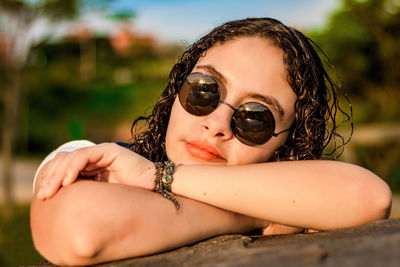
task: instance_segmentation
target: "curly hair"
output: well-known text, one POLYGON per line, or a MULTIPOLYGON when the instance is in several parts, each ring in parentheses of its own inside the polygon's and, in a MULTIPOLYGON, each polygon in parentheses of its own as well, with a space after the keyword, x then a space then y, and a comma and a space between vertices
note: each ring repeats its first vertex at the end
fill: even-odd
POLYGON ((215 45, 240 37, 259 37, 267 40, 272 45, 282 49, 284 55, 283 59, 287 73, 288 82, 297 96, 295 104, 295 119, 288 136, 286 143, 275 152, 272 161, 318 159, 322 157, 324 149, 333 142, 332 152, 324 155, 333 155, 349 141, 342 137, 337 131, 338 125, 336 119, 338 112, 343 114, 346 121, 351 121, 351 131, 353 128, 351 103, 349 102, 350 114, 346 113, 339 105, 339 98, 343 96, 348 99, 329 77, 318 54, 314 48, 315 46, 327 60, 327 58, 320 48, 307 37, 296 29, 289 27, 274 19, 268 18, 248 18, 244 19, 228 22, 216 28, 193 44, 182 54, 170 72, 168 83, 160 98, 153 108, 152 114, 146 117, 140 117, 134 121, 131 128, 132 138, 130 145, 132 150, 153 161, 159 161, 166 160, 165 143, 165 138, 172 105, 177 94, 186 77, 192 70, 201 56, 209 49, 215 45), (145 121, 147 127, 136 127, 140 121, 145 121))

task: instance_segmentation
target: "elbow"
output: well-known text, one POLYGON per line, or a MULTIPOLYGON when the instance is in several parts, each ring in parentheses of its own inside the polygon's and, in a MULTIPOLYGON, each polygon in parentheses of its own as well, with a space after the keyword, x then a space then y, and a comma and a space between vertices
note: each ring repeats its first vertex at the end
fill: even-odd
POLYGON ((73 235, 68 239, 61 241, 66 243, 63 247, 63 249, 55 252, 50 252, 44 248, 39 246, 35 245, 40 254, 53 264, 63 266, 78 266, 89 265, 97 263, 96 257, 101 251, 92 241, 88 236, 77 236, 73 235))
POLYGON ((378 220, 387 219, 389 218, 391 212, 392 200, 392 193, 389 187, 386 183, 382 181, 382 183, 379 188, 377 188, 373 198, 374 205, 373 206, 373 214, 374 220, 378 220))
POLYGON ((46 203, 53 200, 48 200, 44 202, 35 199, 32 204, 31 209, 31 228, 34 245, 37 250, 44 258, 57 265, 70 266, 83 265, 87 265, 96 263, 97 256, 102 252, 102 245, 99 238, 99 234, 94 227, 89 224, 89 218, 85 218, 79 209, 79 206, 69 205, 59 205, 57 210, 51 210, 51 203, 46 203))
POLYGON ((381 179, 374 174, 369 171, 368 178, 362 184, 358 186, 356 195, 358 195, 358 206, 355 214, 358 214, 359 224, 364 224, 375 221, 379 220, 388 219, 390 215, 392 202, 392 193, 388 185, 381 179))
POLYGON ((61 257, 59 258, 60 262, 53 262, 59 265, 77 266, 88 265, 98 263, 97 257, 102 251, 100 244, 96 240, 93 235, 93 232, 86 228, 85 231, 79 231, 79 235, 77 234, 72 235, 68 241, 68 248, 65 252, 60 254, 61 257))
POLYGON ((93 231, 88 228, 80 228, 83 230, 69 236, 67 248, 65 252, 60 254, 61 257, 59 258, 60 262, 53 262, 59 265, 80 266, 85 265, 89 265, 93 264, 98 263, 97 257, 101 254, 102 250, 101 245, 96 238, 93 231))

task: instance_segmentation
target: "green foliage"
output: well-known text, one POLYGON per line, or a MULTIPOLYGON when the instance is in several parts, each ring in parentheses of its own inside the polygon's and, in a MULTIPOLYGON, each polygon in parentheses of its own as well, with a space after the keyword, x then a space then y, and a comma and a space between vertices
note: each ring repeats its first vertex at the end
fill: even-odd
POLYGON ((373 170, 378 173, 380 177, 386 181, 392 190, 396 192, 400 192, 400 167, 399 163, 400 155, 400 142, 390 141, 385 143, 378 146, 374 145, 360 145, 356 147, 355 151, 360 164, 361 165, 368 169, 373 170))
POLYGON ((345 0, 342 8, 334 13, 327 27, 320 31, 315 31, 310 33, 311 38, 325 51, 338 71, 342 80, 344 89, 350 96, 357 112, 355 116, 356 122, 398 121, 400 117, 400 110, 395 108, 400 97, 400 70, 398 66, 400 59, 400 51, 398 47, 400 40, 400 7, 395 0, 373 0, 365 1, 345 0))
POLYGON ((14 215, 10 218, 4 217, 0 208, 0 265, 4 267, 11 266, 29 266, 37 264, 44 261, 44 260, 34 248, 29 225, 29 206, 26 205, 16 207, 14 215))
POLYGON ((13 0, 0 0, 0 7, 1 11, 6 13, 15 15, 20 17, 21 21, 27 19, 33 19, 37 16, 42 16, 44 15, 50 18, 58 19, 66 17, 71 17, 75 15, 77 11, 80 4, 81 4, 79 0, 47 0, 35 1, 13 0))
MULTIPOLYGON (((44 45, 36 48, 29 59, 33 63, 25 71, 25 84, 27 103, 22 106, 22 113, 26 118, 26 123, 22 123, 19 133, 18 152, 23 153, 34 153, 45 154, 66 141, 74 139, 88 139, 95 142, 118 141, 113 139, 115 128, 122 124, 128 125, 137 117, 144 114, 156 101, 160 93, 166 85, 168 73, 176 59, 175 54, 163 54, 156 52, 150 47, 142 46, 141 54, 137 52, 137 46, 131 47, 134 51, 126 57, 117 56, 112 50, 107 40, 101 38, 91 41, 92 45, 84 44, 96 51, 93 61, 88 63, 95 65, 93 73, 85 74, 83 67, 82 44, 73 42, 68 43, 44 45)), ((127 125, 126 132, 131 131, 127 125)))
MULTIPOLYGON (((393 0, 342 0, 342 7, 333 13, 326 28, 310 32, 309 35, 325 52, 341 78, 343 90, 348 94, 353 105, 355 125, 377 123, 395 123, 400 121, 400 110, 398 106, 400 99, 400 70, 399 66, 400 58, 400 2, 393 0)), ((399 141, 388 141, 384 143, 375 144, 367 142, 363 144, 357 143, 353 152, 356 156, 356 163, 371 170, 386 180, 394 191, 400 191, 400 183, 398 161, 400 157, 399 151, 399 141)), ((357 134, 357 125, 354 132, 357 134)))

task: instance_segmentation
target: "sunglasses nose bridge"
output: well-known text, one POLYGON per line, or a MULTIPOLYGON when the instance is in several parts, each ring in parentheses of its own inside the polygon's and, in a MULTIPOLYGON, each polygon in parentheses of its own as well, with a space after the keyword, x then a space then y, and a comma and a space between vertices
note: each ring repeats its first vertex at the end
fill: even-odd
POLYGON ((229 107, 234 111, 238 110, 237 109, 233 107, 233 106, 228 103, 221 100, 218 100, 218 103, 224 104, 229 107))

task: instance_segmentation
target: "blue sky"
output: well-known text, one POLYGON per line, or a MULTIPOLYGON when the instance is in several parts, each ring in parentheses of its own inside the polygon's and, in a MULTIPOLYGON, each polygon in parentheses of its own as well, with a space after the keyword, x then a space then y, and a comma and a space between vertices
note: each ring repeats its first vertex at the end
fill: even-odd
POLYGON ((302 29, 322 27, 326 21, 330 13, 340 5, 340 0, 246 0, 176 0, 165 1, 159 0, 149 0, 145 1, 131 0, 117 0, 113 3, 114 9, 121 11, 134 11, 137 16, 135 19, 135 28, 142 32, 148 32, 152 33, 159 38, 164 41, 192 42, 223 22, 236 19, 250 17, 272 17, 280 20, 286 24, 302 29))

